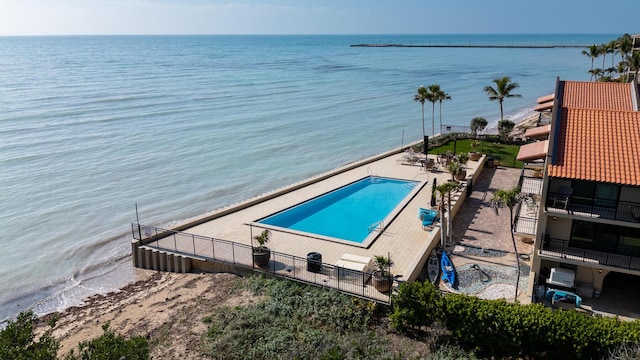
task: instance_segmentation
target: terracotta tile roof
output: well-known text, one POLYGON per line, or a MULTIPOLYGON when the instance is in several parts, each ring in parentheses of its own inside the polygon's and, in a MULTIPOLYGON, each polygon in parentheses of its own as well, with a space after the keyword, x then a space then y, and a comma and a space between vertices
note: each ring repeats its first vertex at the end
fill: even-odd
MULTIPOLYGON (((559 133, 554 146, 557 150, 553 162, 548 169, 549 176, 639 186, 640 186, 640 112, 584 109, 568 109, 563 106, 559 133)), ((611 86, 617 91, 621 91, 622 86, 611 86)), ((613 101, 619 104, 623 101, 613 101)), ((614 96, 607 96, 613 100, 614 96)))
POLYGON ((562 102, 563 108, 577 108, 588 109, 611 110, 634 111, 633 105, 631 88, 632 84, 628 83, 598 82, 587 82, 565 81, 562 102))

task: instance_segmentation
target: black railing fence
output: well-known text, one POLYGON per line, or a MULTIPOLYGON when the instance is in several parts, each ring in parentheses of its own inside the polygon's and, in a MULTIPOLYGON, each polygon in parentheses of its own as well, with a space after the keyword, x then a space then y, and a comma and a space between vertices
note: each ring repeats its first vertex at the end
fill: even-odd
POLYGON ((598 218, 638 223, 640 222, 640 203, 636 202, 619 201, 604 199, 587 199, 571 195, 564 192, 549 192, 547 196, 546 207, 549 212, 569 214, 591 218, 598 218))
POLYGON ((322 287, 331 288, 350 295, 385 304, 390 304, 391 298, 391 292, 381 293, 372 284, 372 274, 325 263, 315 258, 304 258, 271 250, 271 255, 268 264, 259 266, 254 263, 252 246, 240 243, 172 230, 153 227, 135 223, 131 225, 133 238, 141 241, 142 245, 159 250, 192 256, 197 259, 211 260, 248 266, 257 272, 269 273, 276 276, 322 287))
POLYGON ((571 246, 570 241, 543 236, 544 242, 539 254, 543 255, 594 264, 617 267, 627 269, 636 270, 640 270, 640 257, 603 251, 571 246))

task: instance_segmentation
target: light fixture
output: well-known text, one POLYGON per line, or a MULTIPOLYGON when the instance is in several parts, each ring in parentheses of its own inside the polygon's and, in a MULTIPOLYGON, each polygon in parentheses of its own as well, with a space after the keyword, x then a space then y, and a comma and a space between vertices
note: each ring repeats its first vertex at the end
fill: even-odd
POLYGON ((554 220, 557 220, 557 218, 558 217, 554 216, 553 215, 552 220, 556 221, 554 220))

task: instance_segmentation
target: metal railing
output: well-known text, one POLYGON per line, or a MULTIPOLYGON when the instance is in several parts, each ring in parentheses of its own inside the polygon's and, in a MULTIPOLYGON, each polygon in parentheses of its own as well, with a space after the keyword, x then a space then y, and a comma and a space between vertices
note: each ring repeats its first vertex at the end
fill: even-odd
POLYGON ((553 238, 546 236, 539 254, 562 259, 568 259, 588 263, 615 267, 633 270, 640 270, 640 257, 621 254, 610 252, 589 249, 570 246, 569 240, 565 240, 553 238))
POLYGON ((270 262, 264 266, 259 266, 254 263, 252 246, 235 242, 172 230, 132 223, 131 226, 133 238, 141 241, 141 245, 160 250, 191 256, 197 259, 210 260, 243 265, 256 271, 317 286, 331 288, 350 295, 388 305, 391 301, 391 292, 381 293, 372 284, 372 274, 324 263, 320 260, 300 257, 271 250, 270 262))
POLYGON ((586 199, 556 192, 549 192, 546 201, 546 208, 548 212, 568 214, 584 217, 624 221, 636 223, 640 223, 640 203, 636 202, 618 201, 603 199, 586 199))

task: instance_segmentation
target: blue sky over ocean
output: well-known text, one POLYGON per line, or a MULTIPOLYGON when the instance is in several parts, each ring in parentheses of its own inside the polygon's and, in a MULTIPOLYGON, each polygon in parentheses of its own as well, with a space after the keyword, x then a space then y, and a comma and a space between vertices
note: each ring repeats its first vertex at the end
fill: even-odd
POLYGON ((606 2, 591 0, 536 1, 476 0, 440 1, 408 0, 404 1, 284 0, 248 0, 244 1, 208 0, 3 0, 0 4, 0 35, 93 35, 116 34, 467 34, 471 33, 484 34, 514 33, 519 34, 612 34, 635 33, 634 21, 621 21, 619 13, 638 7, 637 0, 615 0, 606 2))

